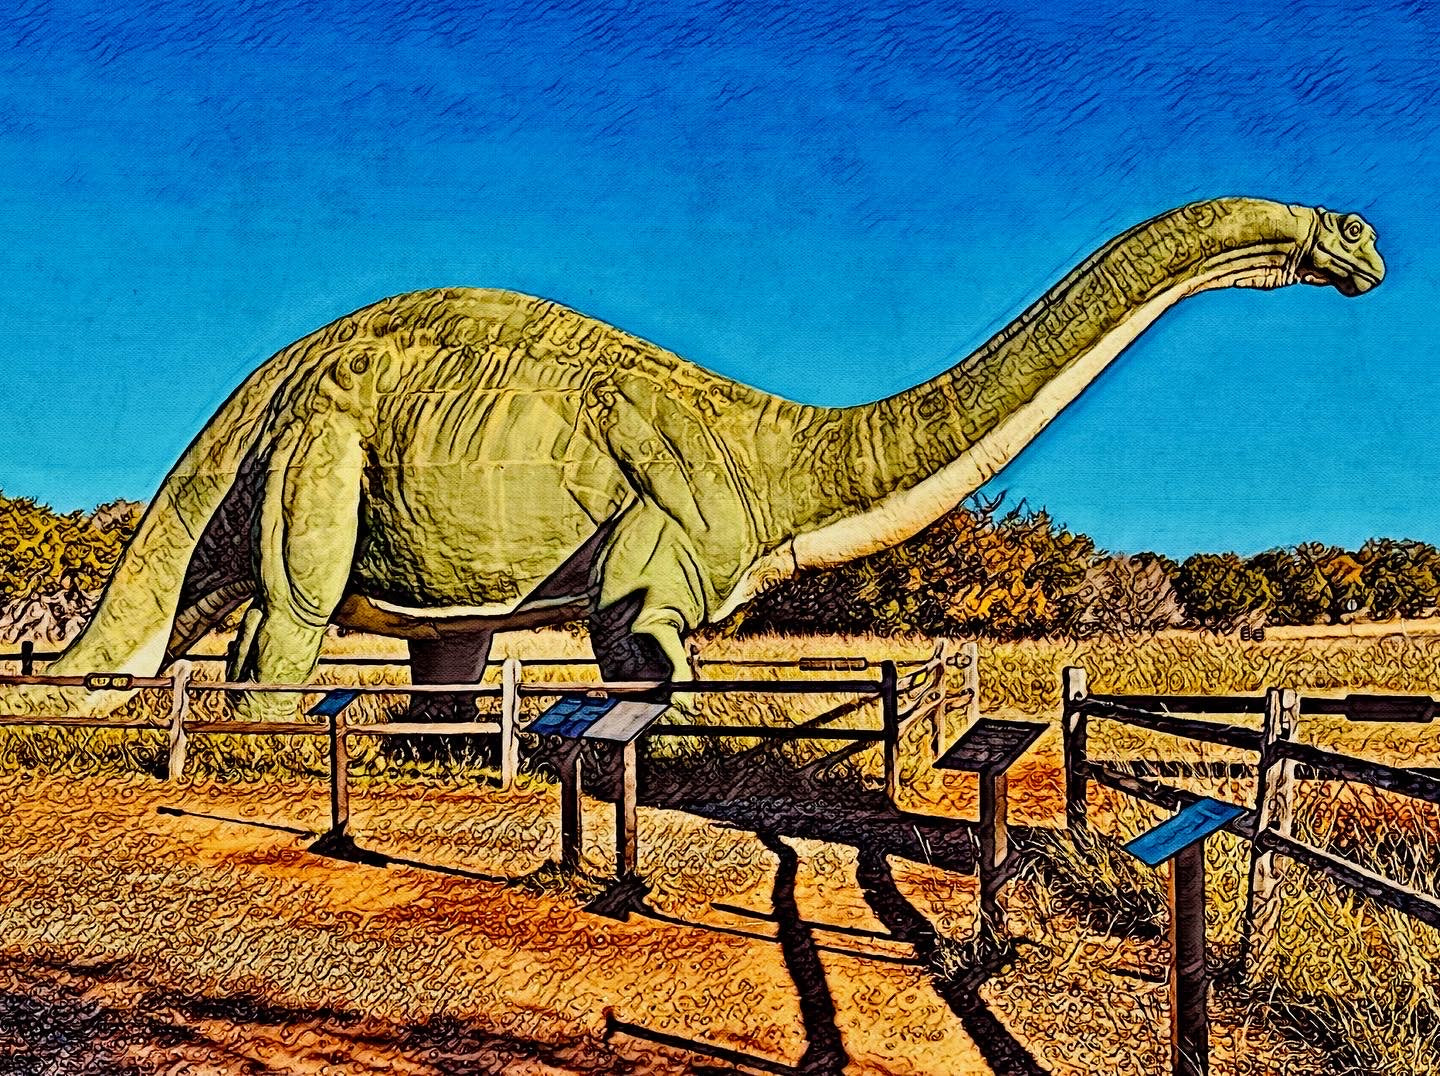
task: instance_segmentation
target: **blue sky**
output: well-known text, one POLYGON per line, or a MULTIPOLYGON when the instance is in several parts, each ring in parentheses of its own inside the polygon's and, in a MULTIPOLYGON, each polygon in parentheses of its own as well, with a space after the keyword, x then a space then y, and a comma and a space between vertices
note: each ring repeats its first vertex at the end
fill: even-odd
POLYGON ((1380 290, 1352 301, 1323 289, 1205 294, 1174 310, 994 482, 1117 550, 1259 549, 1313 538, 1351 545, 1378 533, 1440 541, 1432 487, 1440 453, 1434 429, 1440 137, 1440 15, 1422 3, 1116 6, 1064 15, 1035 3, 967 12, 948 2, 818 7, 808 3, 544 4, 468 8, 371 1, 340 15, 307 5, 154 3, 104 13, 23 0, 0 49, 0 314, 8 338, 0 365, 0 488, 70 509, 119 496, 145 498, 232 385, 268 354, 336 316, 388 294, 437 285, 505 286, 564 300, 735 378, 805 401, 846 404, 885 395, 949 366, 1000 327, 1085 253, 1135 221, 1199 196, 1251 194, 1363 212, 1376 226, 1391 275, 1380 290))

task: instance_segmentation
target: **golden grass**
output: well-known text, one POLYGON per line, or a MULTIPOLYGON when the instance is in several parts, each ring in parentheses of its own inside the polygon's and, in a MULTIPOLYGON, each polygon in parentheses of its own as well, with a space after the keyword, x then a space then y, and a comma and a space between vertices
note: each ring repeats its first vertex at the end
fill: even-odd
POLYGON ((1363 689, 1401 693, 1440 692, 1440 636, 1426 634, 1274 640, 1258 643, 1199 633, 1161 635, 1140 639, 1051 640, 983 645, 982 705, 985 710, 1014 709, 1037 713, 1055 711, 1060 703, 1057 670, 1068 664, 1086 668, 1091 690, 1106 693, 1202 694, 1254 693, 1275 685, 1318 694, 1363 689))
MULTIPOLYGON (((1230 970, 1222 1000, 1240 1005, 1255 1022, 1287 1021, 1301 1036, 1329 1036, 1328 1047, 1352 1070, 1392 1075, 1440 1071, 1440 932, 1357 897, 1296 864, 1286 868, 1272 931, 1257 948, 1247 977, 1237 973, 1249 851, 1246 844, 1222 833, 1207 844, 1211 957, 1230 970)), ((1257 643, 1197 634, 1130 640, 1047 641, 981 644, 981 711, 1052 715, 1059 709, 1059 669, 1070 664, 1086 668, 1092 691, 1120 693, 1245 694, 1280 685, 1316 694, 1363 690, 1403 693, 1440 693, 1440 635, 1395 633, 1353 637, 1286 638, 1257 643)), ((1372 789, 1335 784, 1312 787, 1297 810, 1297 835, 1432 893, 1440 883, 1440 810, 1372 789)), ((1042 837, 1029 849, 1045 873, 1046 899, 1073 914, 1089 906, 1098 932, 1158 932, 1163 922, 1164 876, 1136 865, 1111 841, 1042 837)), ((0 770, 159 771, 164 757, 164 733, 79 732, 61 729, 9 729, 0 734, 0 770)), ((323 738, 203 736, 191 740, 190 769, 196 776, 244 780, 284 771, 320 775, 327 770, 323 738)), ((1400 765, 1440 765, 1440 741, 1431 726, 1357 726, 1340 719, 1306 717, 1301 738, 1400 765)), ((701 654, 712 660, 852 653, 909 660, 926 657, 933 643, 923 638, 707 638, 701 654)), ((465 780, 492 773, 487 747, 468 747, 438 760, 386 757, 376 739, 354 740, 356 780, 465 780)), ((847 696, 749 696, 702 696, 697 720, 728 724, 797 724, 847 696)), ((1242 761, 1251 755, 1095 721, 1090 744, 1096 756, 1242 761)), ((554 632, 511 636, 497 652, 501 655, 574 657, 575 665, 527 667, 526 679, 571 680, 594 677, 584 636, 554 632)), ((1122 841, 1161 819, 1158 810, 1096 789, 1092 815, 1102 829, 1122 841)), ((402 683, 404 668, 323 666, 318 682, 402 683)), ((661 742, 657 754, 727 753, 755 744, 752 738, 661 742)), ((1221 782, 1197 774, 1174 782, 1243 803, 1253 796, 1253 780, 1221 782)), ((404 654, 394 642, 351 636, 329 640, 328 651, 337 655, 404 654)), ((403 694, 363 698, 349 711, 353 722, 376 720, 405 706, 403 694)), ((796 671, 706 665, 704 677, 795 677, 796 671)), ((219 717, 228 712, 217 694, 200 692, 193 707, 196 716, 219 717)), ((129 702, 126 713, 164 714, 168 701, 156 696, 129 702)), ((813 744, 780 748, 795 762, 809 761, 827 748, 813 744)), ((845 764, 873 778, 879 760, 872 749, 845 764)), ((879 725, 873 705, 836 724, 846 727, 879 725)), ((220 667, 202 664, 198 677, 217 679, 220 667)))
MULTIPOLYGON (((1329 1049, 1336 1070, 1402 1076, 1440 1072, 1440 932, 1365 899, 1296 864, 1281 863, 1282 877, 1263 932, 1257 935, 1248 969, 1241 969, 1241 938, 1249 865, 1249 844, 1222 832, 1206 841, 1208 952, 1224 999, 1243 1008, 1246 1022, 1285 1025, 1296 1038, 1329 1049)), ((1119 845, 1165 819, 1166 811, 1106 789, 1092 790, 1090 814, 1096 829, 1078 835, 1042 830, 1029 847, 1032 874, 1042 878, 1056 907, 1109 935, 1157 932, 1168 922, 1166 869, 1149 869, 1123 852, 1119 845)), ((1312 795, 1296 811, 1305 826, 1337 836, 1347 827, 1362 827, 1371 837, 1395 825, 1433 851, 1436 831, 1431 822, 1415 827, 1422 814, 1388 811, 1394 805, 1370 799, 1370 813, 1335 808, 1336 800, 1312 795)), ((1399 881, 1413 880, 1412 859, 1395 862, 1372 849, 1370 864, 1399 881)), ((1379 793, 1368 789, 1355 796, 1361 802, 1379 793)))

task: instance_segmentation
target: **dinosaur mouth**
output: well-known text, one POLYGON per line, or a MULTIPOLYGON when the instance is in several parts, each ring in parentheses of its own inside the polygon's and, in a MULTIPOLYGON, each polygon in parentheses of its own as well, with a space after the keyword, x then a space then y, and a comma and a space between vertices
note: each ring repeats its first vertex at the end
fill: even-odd
POLYGON ((1348 297, 1358 296, 1378 285, 1381 281, 1380 275, 1339 259, 1334 259, 1335 271, 1329 272, 1312 267, 1301 269, 1297 275, 1297 280, 1302 283, 1319 286, 1332 286, 1348 297))

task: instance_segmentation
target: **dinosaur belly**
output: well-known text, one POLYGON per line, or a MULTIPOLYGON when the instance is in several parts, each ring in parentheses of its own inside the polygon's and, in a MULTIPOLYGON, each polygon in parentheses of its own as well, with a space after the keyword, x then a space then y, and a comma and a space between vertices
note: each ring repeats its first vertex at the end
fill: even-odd
POLYGON ((618 466, 548 407, 542 413, 517 414, 514 407, 499 409, 490 425, 450 444, 463 452, 435 452, 431 446, 405 445, 396 466, 374 466, 367 475, 360 540, 352 576, 351 593, 369 599, 379 615, 457 622, 574 604, 586 597, 599 534, 633 495, 618 466))

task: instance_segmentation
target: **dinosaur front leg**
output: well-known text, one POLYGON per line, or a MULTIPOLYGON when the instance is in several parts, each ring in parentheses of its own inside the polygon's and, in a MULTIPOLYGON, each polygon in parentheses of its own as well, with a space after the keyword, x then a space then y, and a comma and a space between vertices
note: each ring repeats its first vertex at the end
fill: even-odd
MULTIPOLYGON (((258 566, 259 590, 243 629, 244 650, 237 647, 235 665, 252 671, 257 682, 306 683, 315 669, 326 627, 347 586, 358 533, 363 457, 359 432, 339 415, 331 414, 283 437, 266 480, 259 516, 258 566)), ((294 696, 256 693, 241 700, 241 712, 248 717, 264 719, 288 717, 294 709, 294 696)))
POLYGON ((609 682, 656 680, 690 680, 693 674, 683 639, 685 626, 677 611, 647 604, 649 593, 633 592, 618 601, 592 612, 589 623, 592 646, 603 679, 609 682))

